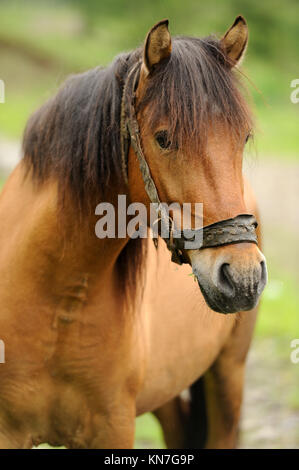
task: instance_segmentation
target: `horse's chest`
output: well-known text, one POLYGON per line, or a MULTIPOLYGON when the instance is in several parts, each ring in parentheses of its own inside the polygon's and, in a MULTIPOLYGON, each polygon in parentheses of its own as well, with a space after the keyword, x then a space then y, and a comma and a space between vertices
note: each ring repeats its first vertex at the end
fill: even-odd
MULTIPOLYGON (((36 445, 42 442, 47 442, 53 445, 64 445, 68 447, 86 447, 96 433, 102 416, 117 400, 116 395, 120 387, 127 379, 128 371, 127 364, 134 364, 131 358, 132 348, 124 327, 122 332, 115 328, 107 334, 106 315, 102 317, 100 309, 94 311, 77 299, 77 294, 75 301, 63 302, 55 311, 44 309, 44 324, 39 328, 35 328, 30 340, 26 340, 27 333, 19 337, 15 342, 21 346, 12 349, 13 356, 7 356, 7 362, 0 372, 0 436, 1 434, 1 422, 6 433, 8 428, 13 435, 17 432, 18 423, 22 423, 22 434, 28 436, 28 440, 36 445)), ((134 387, 135 377, 131 378, 134 387)))

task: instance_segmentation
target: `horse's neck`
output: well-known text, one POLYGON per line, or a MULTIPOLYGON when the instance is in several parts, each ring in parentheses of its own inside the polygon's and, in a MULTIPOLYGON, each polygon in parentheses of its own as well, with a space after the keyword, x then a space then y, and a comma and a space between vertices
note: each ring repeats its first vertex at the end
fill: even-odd
MULTIPOLYGON (((92 213, 82 225, 78 224, 78 213, 72 205, 65 207, 62 214, 58 217, 57 202, 57 187, 55 182, 44 183, 37 190, 30 177, 24 178, 24 172, 21 164, 15 171, 9 180, 0 201, 0 217, 6 221, 5 227, 0 236, 0 242, 3 241, 2 246, 11 246, 11 255, 18 257, 18 265, 24 274, 28 276, 38 284, 44 283, 48 288, 48 292, 52 291, 56 293, 65 289, 78 286, 84 290, 84 286, 93 281, 99 283, 101 279, 105 279, 105 284, 115 278, 117 258, 127 243, 127 239, 98 239, 95 234, 96 216, 92 213)), ((6 254, 2 253, 9 265, 9 249, 6 254)))

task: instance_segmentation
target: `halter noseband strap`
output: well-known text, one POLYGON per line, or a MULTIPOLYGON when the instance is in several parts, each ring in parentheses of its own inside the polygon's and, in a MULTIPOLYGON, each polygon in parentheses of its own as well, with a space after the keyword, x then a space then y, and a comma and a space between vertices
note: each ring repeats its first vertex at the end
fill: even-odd
POLYGON ((175 228, 173 219, 168 214, 165 208, 161 203, 156 186, 152 178, 151 173, 143 152, 141 142, 139 128, 135 111, 135 93, 137 88, 140 71, 140 63, 137 63, 130 71, 124 85, 121 107, 121 138, 122 170, 124 179, 128 183, 127 161, 130 146, 131 144, 138 158, 146 192, 151 202, 154 203, 157 211, 157 219, 161 224, 161 229, 168 228, 169 237, 164 239, 168 248, 172 254, 172 261, 178 264, 188 263, 187 259, 184 255, 185 243, 193 240, 198 236, 202 237, 201 249, 221 246, 225 245, 245 242, 257 244, 257 236, 255 230, 257 226, 257 221, 253 215, 245 214, 241 214, 234 218, 224 220, 204 227, 200 229, 186 229, 182 231, 175 228))

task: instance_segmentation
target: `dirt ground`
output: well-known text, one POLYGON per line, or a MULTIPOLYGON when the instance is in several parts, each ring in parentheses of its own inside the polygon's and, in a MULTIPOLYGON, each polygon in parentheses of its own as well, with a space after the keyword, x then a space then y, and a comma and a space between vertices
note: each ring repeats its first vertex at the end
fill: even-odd
MULTIPOLYGON (((249 355, 243 407, 243 415, 241 425, 240 448, 299 448, 299 409, 298 405, 299 393, 299 363, 293 364, 288 356, 284 357, 278 350, 277 339, 256 339, 254 341, 249 355)), ((288 349, 288 343, 281 346, 288 349)))
MULTIPOLYGON (((247 372, 240 441, 240 448, 299 448, 299 364, 293 364, 290 360, 288 352, 289 344, 283 344, 283 338, 262 339, 258 337, 254 340, 249 356, 247 372), (285 352, 280 355, 280 348, 285 352)), ((255 191, 259 204, 263 226, 265 253, 269 258, 299 280, 298 266, 299 256, 299 163, 293 162, 286 162, 276 159, 254 159, 248 158, 245 163, 245 172, 255 191)), ((19 143, 5 141, 0 138, 0 175, 7 173, 17 163, 19 152, 19 143)), ((299 337, 299 332, 294 333, 294 337, 299 337)))

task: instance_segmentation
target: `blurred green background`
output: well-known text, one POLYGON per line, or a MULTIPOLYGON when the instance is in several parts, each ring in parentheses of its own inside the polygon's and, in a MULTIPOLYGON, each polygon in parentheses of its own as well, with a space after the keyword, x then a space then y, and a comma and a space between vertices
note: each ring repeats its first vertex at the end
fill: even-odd
MULTIPOLYGON (((6 103, 0 105, 0 163, 7 145, 1 148, 1 142, 7 144, 18 142, 29 114, 52 95, 68 74, 85 70, 98 65, 106 65, 119 53, 136 47, 142 43, 149 28, 160 19, 169 18, 171 34, 203 36, 213 33, 222 35, 239 13, 246 17, 251 37, 243 70, 248 77, 247 84, 252 96, 252 105, 257 121, 254 147, 246 158, 246 170, 260 202, 265 238, 264 246, 269 268, 269 284, 264 294, 249 366, 244 411, 244 429, 241 442, 244 447, 282 447, 299 446, 299 365, 292 364, 289 359, 291 340, 299 336, 299 294, 298 290, 299 236, 299 141, 298 137, 299 107, 290 101, 290 82, 299 76, 299 2, 295 0, 275 0, 262 2, 258 0, 212 0, 205 2, 193 0, 104 0, 26 1, 0 0, 0 77, 6 85, 6 103), (259 437, 261 421, 277 428, 277 434, 266 431, 259 437), (271 385, 273 378, 283 387, 273 392, 271 385), (255 423, 248 422, 248 415, 257 414, 255 423), (285 435, 284 425, 288 430, 289 439, 285 435), (258 400, 258 391, 264 391, 258 400)), ((154 419, 149 414, 137 420, 137 447, 162 447, 161 432, 154 419)), ((7 175, 0 175, 0 187, 7 175)))
POLYGON ((262 96, 251 86, 261 126, 258 133, 259 150, 266 154, 282 154, 293 159, 298 153, 298 140, 296 136, 299 110, 289 100, 291 79, 296 78, 298 64, 299 38, 298 30, 299 2, 295 0, 261 2, 257 0, 213 0, 209 2, 172 0, 110 0, 28 1, 1 0, 0 23, 1 77, 7 84, 7 95, 10 105, 5 114, 1 113, 0 124, 2 132, 14 137, 20 136, 29 113, 55 90, 66 74, 109 63, 119 51, 129 50, 141 44, 149 27, 158 20, 165 17, 169 18, 172 34, 208 35, 212 32, 222 34, 230 25, 237 14, 242 13, 247 19, 250 29, 250 42, 244 70, 262 93, 262 96))

